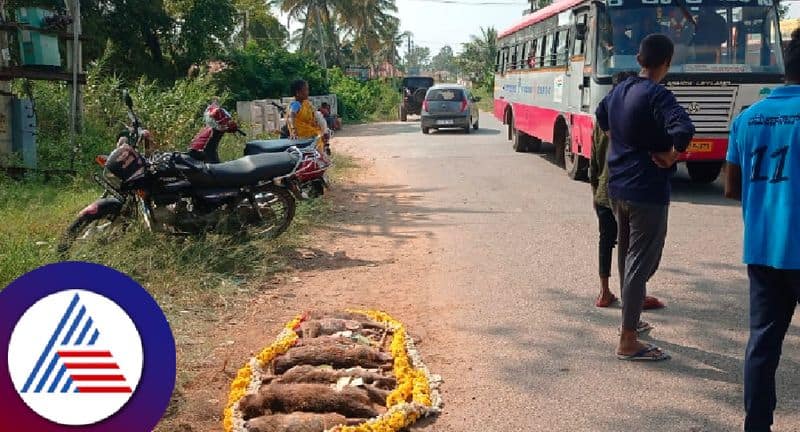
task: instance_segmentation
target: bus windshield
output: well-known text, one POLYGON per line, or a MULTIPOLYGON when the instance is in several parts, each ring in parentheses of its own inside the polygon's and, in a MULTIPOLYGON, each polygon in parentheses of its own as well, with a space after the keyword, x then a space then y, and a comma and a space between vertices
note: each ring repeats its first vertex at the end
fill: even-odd
POLYGON ((597 31, 597 71, 599 76, 610 76, 617 72, 640 69, 635 57, 641 40, 650 33, 661 33, 670 37, 675 45, 675 52, 669 73, 718 73, 733 74, 742 73, 783 74, 783 65, 776 7, 772 5, 772 0, 618 0, 609 0, 607 7, 598 14, 597 31))

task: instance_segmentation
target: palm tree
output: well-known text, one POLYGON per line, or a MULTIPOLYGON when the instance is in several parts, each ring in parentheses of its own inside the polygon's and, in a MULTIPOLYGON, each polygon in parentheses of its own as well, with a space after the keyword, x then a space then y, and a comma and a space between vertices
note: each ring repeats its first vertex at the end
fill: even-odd
POLYGON ((399 30, 399 19, 391 14, 398 11, 394 0, 273 0, 274 4, 288 15, 288 19, 303 22, 304 26, 296 33, 294 39, 302 51, 317 52, 323 48, 328 57, 332 57, 332 64, 341 66, 344 62, 342 55, 343 49, 346 45, 356 58, 352 60, 358 63, 360 59, 366 59, 372 67, 384 58, 396 58, 396 41, 399 30))
POLYGON ((294 39, 300 43, 299 48, 304 51, 316 52, 323 48, 326 54, 333 54, 333 61, 337 58, 340 47, 340 41, 337 35, 335 22, 332 18, 337 10, 341 8, 346 0, 274 0, 274 4, 283 12, 287 14, 289 21, 293 20, 305 23, 294 39))
POLYGON ((470 78, 481 84, 485 85, 489 87, 493 86, 493 74, 497 50, 497 31, 494 27, 480 28, 480 34, 476 35, 472 35, 469 42, 463 44, 462 51, 457 60, 461 70, 469 74, 470 78))
POLYGON ((374 66, 385 57, 387 46, 394 43, 393 39, 399 28, 399 19, 391 14, 398 11, 394 0, 349 0, 348 7, 359 11, 359 13, 344 13, 340 14, 342 25, 347 31, 346 35, 352 42, 356 52, 363 52, 368 59, 370 65, 374 66))
POLYGON ((471 41, 478 49, 487 65, 493 65, 495 61, 495 57, 497 52, 497 38, 498 34, 496 29, 492 27, 485 28, 481 27, 479 35, 471 35, 471 41))

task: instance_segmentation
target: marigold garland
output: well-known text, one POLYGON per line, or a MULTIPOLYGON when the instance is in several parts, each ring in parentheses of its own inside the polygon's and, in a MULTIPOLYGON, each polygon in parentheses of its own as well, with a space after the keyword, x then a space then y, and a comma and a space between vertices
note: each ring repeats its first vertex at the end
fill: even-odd
MULTIPOLYGON (((236 377, 231 385, 231 389, 229 393, 228 402, 224 411, 223 426, 225 432, 233 432, 234 423, 235 405, 246 395, 253 380, 253 362, 249 362, 239 370, 236 377)), ((299 337, 295 331, 307 316, 303 314, 296 317, 286 324, 285 328, 274 343, 261 351, 255 358, 260 368, 262 368, 277 356, 286 352, 292 347, 299 337)))
MULTIPOLYGON (((421 417, 441 410, 441 401, 438 391, 438 385, 442 380, 437 376, 432 376, 424 366, 414 346, 413 340, 407 335, 403 324, 384 312, 371 310, 347 310, 349 312, 363 315, 392 329, 393 335, 390 348, 394 360, 393 371, 398 385, 387 397, 388 412, 357 426, 338 426, 330 429, 325 432, 396 432, 409 426, 421 417), (434 395, 432 389, 433 384, 437 389, 434 395)), ((296 342, 299 337, 295 331, 306 318, 308 314, 302 314, 286 324, 285 329, 274 343, 260 352, 247 364, 239 370, 232 384, 223 420, 224 432, 233 432, 235 418, 242 419, 236 405, 248 392, 255 392, 260 381, 260 370, 276 357, 288 351, 296 342)))

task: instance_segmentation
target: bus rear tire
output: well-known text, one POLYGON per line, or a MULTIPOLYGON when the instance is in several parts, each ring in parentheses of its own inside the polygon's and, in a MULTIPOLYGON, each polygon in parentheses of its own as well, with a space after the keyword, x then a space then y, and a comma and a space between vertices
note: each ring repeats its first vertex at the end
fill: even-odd
POLYGON ((714 182, 719 176, 724 162, 686 162, 687 170, 692 181, 696 183, 706 184, 714 182))

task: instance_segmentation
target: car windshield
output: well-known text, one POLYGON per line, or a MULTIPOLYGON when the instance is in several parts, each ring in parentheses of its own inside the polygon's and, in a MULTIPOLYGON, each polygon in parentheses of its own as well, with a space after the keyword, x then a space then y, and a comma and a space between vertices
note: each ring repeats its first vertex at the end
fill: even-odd
POLYGON ((404 87, 411 88, 427 88, 433 86, 433 79, 426 77, 419 77, 417 78, 404 78, 403 83, 404 87))
POLYGON ((617 72, 640 69, 635 57, 641 40, 650 33, 662 33, 668 35, 675 44, 675 52, 669 73, 756 73, 783 74, 780 38, 775 7, 771 5, 772 0, 740 0, 734 3, 722 0, 660 0, 657 4, 652 0, 609 0, 606 10, 598 15, 598 62, 597 67, 598 75, 609 76, 617 72))
POLYGON ((430 101, 461 102, 464 98, 463 92, 459 89, 433 89, 428 92, 426 99, 430 101))

